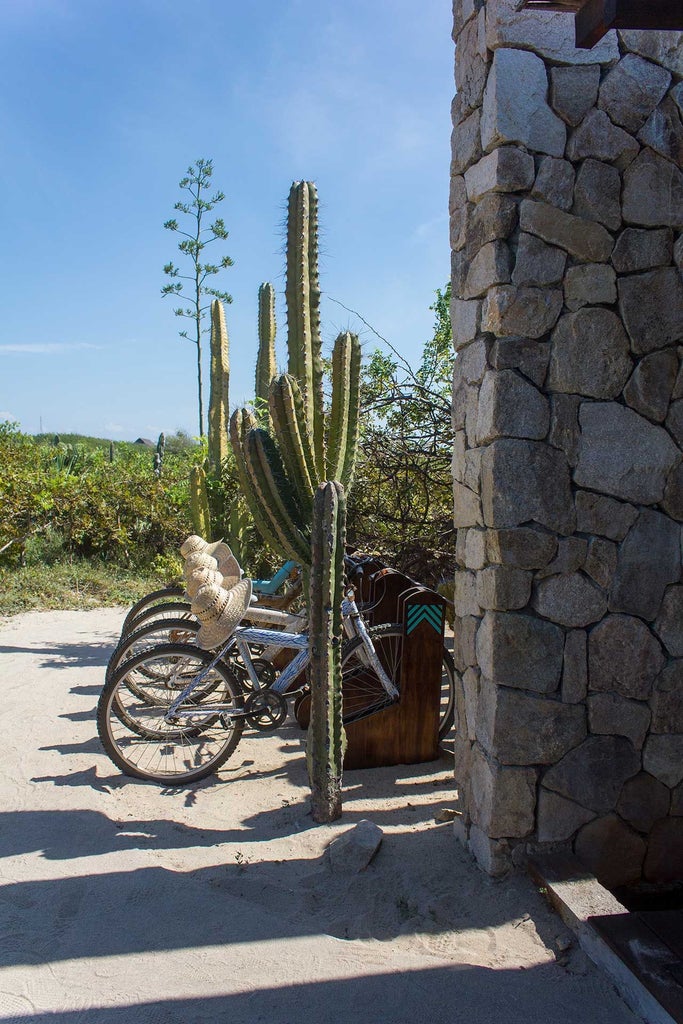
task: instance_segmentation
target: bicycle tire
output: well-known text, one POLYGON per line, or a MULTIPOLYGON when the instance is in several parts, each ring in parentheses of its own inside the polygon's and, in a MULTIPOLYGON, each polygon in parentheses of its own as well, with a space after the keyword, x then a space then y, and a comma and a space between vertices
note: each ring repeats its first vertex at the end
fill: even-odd
POLYGON ((164 618, 176 618, 180 617, 195 618, 191 610, 190 601, 178 599, 174 601, 169 601, 154 605, 142 610, 138 616, 130 622, 129 626, 126 630, 122 630, 119 642, 123 641, 134 632, 151 622, 155 622, 164 618))
POLYGON ((109 659, 106 671, 105 682, 109 680, 122 664, 138 653, 163 643, 193 643, 200 626, 199 622, 195 618, 179 617, 149 621, 136 630, 126 635, 120 640, 109 659))
POLYGON ((140 653, 121 666, 104 686, 97 708, 97 730, 105 751, 114 764, 127 776, 170 786, 183 785, 198 781, 212 774, 226 762, 237 746, 244 727, 244 718, 233 718, 225 713, 225 705, 238 712, 243 710, 243 697, 238 683, 228 665, 219 661, 211 671, 214 684, 201 701, 188 701, 184 709, 196 711, 195 719, 187 718, 188 726, 165 722, 164 718, 171 699, 160 694, 158 704, 139 703, 126 684, 127 674, 146 660, 162 658, 170 662, 174 657, 182 664, 187 678, 208 667, 213 659, 211 654, 191 645, 165 644, 140 653))
POLYGON ((129 632, 130 623, 137 618, 139 614, 155 604, 167 602, 175 597, 181 597, 186 592, 182 584, 174 584, 149 593, 132 605, 125 618, 122 627, 122 633, 129 632))

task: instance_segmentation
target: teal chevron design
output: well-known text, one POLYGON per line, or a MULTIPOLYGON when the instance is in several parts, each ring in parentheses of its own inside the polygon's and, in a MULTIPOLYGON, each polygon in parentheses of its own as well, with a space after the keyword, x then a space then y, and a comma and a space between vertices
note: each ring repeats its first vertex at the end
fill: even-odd
POLYGON ((443 621, 444 609, 442 605, 426 604, 417 604, 409 607, 407 615, 406 634, 410 635, 421 622, 425 621, 435 629, 440 635, 443 628, 443 621))

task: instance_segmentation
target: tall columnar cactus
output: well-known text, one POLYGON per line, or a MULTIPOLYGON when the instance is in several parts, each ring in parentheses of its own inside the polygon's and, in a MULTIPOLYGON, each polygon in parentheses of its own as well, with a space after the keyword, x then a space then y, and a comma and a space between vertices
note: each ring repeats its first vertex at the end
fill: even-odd
POLYGON ((341 769, 345 747, 345 734, 342 721, 341 663, 343 572, 344 567, 345 517, 346 512, 344 490, 340 483, 327 481, 318 488, 315 495, 311 536, 312 566, 310 585, 311 719, 307 749, 307 763, 312 795, 312 816, 316 822, 330 822, 341 816, 341 769))
MULTIPOLYGON (((267 410, 268 397, 270 382, 277 373, 275 347, 276 328, 275 311, 275 292, 272 284, 264 283, 259 286, 258 301, 258 336, 259 340, 255 378, 255 396, 267 410)), ((272 426, 269 413, 266 417, 265 427, 270 431, 272 426)))
POLYGON ((221 467, 228 454, 229 384, 229 342, 223 305, 217 298, 211 302, 211 327, 210 346, 211 356, 210 379, 210 396, 208 426, 208 453, 210 470, 216 474, 220 474, 221 467))
POLYGON ((206 474, 203 467, 196 465, 191 468, 190 475, 190 504, 193 529, 196 534, 204 538, 211 538, 211 519, 207 494, 206 481, 206 474))

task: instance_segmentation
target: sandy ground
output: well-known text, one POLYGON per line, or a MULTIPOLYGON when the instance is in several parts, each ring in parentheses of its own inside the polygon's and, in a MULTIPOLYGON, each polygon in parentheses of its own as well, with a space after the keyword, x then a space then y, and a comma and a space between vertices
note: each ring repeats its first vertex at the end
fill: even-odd
POLYGON ((526 876, 495 883, 481 873, 454 839, 452 825, 434 821, 440 810, 453 805, 455 790, 448 756, 426 765, 346 773, 343 818, 333 826, 315 826, 309 816, 302 735, 293 722, 271 735, 247 733, 220 775, 185 789, 167 789, 123 777, 102 752, 95 730, 94 711, 105 665, 124 616, 120 608, 86 612, 31 613, 0 622, 1 735, 0 810, 0 1021, 74 1024, 255 1024, 390 1022, 549 1024, 625 1024, 636 1020, 603 976, 589 963, 526 876), (329 841, 366 817, 384 829, 383 844, 367 871, 353 876, 333 872, 324 851, 329 841))

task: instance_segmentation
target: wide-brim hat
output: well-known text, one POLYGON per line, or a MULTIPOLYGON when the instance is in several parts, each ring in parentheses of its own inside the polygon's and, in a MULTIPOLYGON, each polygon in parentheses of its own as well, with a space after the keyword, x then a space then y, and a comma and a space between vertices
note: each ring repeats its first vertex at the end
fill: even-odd
POLYGON ((252 590, 251 579, 244 579, 228 590, 209 584, 201 587, 191 607, 202 624, 197 636, 196 643, 202 649, 211 650, 225 643, 245 615, 250 603, 252 590))
POLYGON ((183 570, 184 578, 188 578, 195 570, 204 569, 219 571, 218 562, 216 558, 203 552, 197 551, 187 556, 183 570))
POLYGON ((181 556, 186 559, 191 553, 201 552, 214 557, 219 561, 228 559, 233 554, 228 545, 222 540, 210 543, 197 535, 189 535, 180 547, 181 556))
POLYGON ((186 594, 192 600, 195 598, 200 588, 207 584, 214 584, 219 587, 223 586, 224 582, 224 578, 218 570, 205 566, 199 566, 186 575, 186 594))

